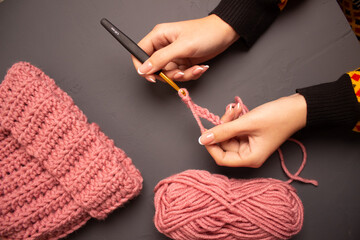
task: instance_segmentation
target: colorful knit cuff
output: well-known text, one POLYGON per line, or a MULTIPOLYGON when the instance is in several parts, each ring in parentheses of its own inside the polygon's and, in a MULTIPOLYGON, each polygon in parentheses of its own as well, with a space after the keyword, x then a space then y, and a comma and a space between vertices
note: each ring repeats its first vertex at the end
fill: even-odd
POLYGON ((209 14, 215 14, 230 25, 239 35, 245 42, 249 47, 253 45, 256 40, 260 37, 276 18, 280 12, 277 0, 264 1, 244 0, 240 1, 226 0, 222 0, 214 10, 209 14))
MULTIPOLYGON (((347 73, 349 76, 350 77, 354 92, 358 102, 359 102, 360 105, 360 68, 353 71, 351 71, 347 73)), ((353 131, 358 132, 360 132, 360 119, 358 119, 358 121, 353 129, 353 131)))
MULTIPOLYGON (((27 175, 19 175, 17 171, 25 171, 29 164, 39 172, 45 172, 46 180, 40 177, 45 182, 49 181, 54 182, 57 189, 55 196, 43 196, 43 209, 32 209, 33 212, 28 212, 34 199, 26 199, 28 207, 18 206, 15 202, 9 211, 0 215, 1 226, 4 219, 10 219, 18 213, 33 215, 39 214, 37 222, 56 211, 69 207, 47 209, 47 205, 56 200, 52 198, 62 194, 68 199, 66 204, 78 209, 79 215, 75 212, 67 211, 57 219, 51 219, 51 225, 59 225, 64 226, 78 217, 70 229, 66 228, 51 233, 57 236, 63 235, 66 231, 71 232, 85 223, 89 216, 100 219, 105 218, 107 214, 130 199, 139 194, 142 187, 142 177, 131 161, 121 149, 115 147, 114 142, 102 133, 96 123, 89 124, 86 117, 73 102, 70 96, 57 87, 54 81, 47 76, 39 69, 27 63, 20 62, 12 66, 0 86, 0 123, 3 134, 2 144, 9 150, 1 149, 6 158, 10 155, 18 155, 15 161, 25 161, 21 158, 31 159, 17 168, 0 165, 8 169, 7 173, 1 180, 1 190, 9 189, 10 179, 21 183, 16 188, 0 196, 0 205, 21 198, 24 193, 21 189, 27 189, 27 193, 35 191, 32 187, 32 181, 37 181, 37 177, 29 179, 27 175), (16 154, 21 149, 21 154, 16 154)), ((49 229, 40 224, 37 231, 44 235, 49 234, 49 229)), ((8 232, 0 227, 0 236, 10 236, 16 232, 12 231, 8 232)), ((19 232, 28 231, 18 226, 19 232)))

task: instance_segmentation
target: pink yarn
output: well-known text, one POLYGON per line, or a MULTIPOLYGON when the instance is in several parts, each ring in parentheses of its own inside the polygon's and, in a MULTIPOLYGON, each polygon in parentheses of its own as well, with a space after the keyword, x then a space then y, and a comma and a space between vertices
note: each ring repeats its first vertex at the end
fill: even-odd
POLYGON ((57 87, 54 81, 37 68, 28 63, 20 62, 11 67, 0 86, 0 238, 9 239, 57 239, 65 236, 82 226, 86 221, 92 217, 103 219, 112 211, 138 194, 142 187, 142 178, 140 174, 124 151, 116 147, 113 141, 103 134, 95 123, 89 124, 86 117, 67 94, 57 87))
MULTIPOLYGON (((226 240, 245 239, 289 239, 301 230, 303 222, 303 206, 293 187, 288 184, 295 180, 318 185, 317 181, 304 179, 298 176, 306 164, 306 149, 298 140, 290 139, 301 147, 303 153, 303 161, 299 169, 295 174, 291 174, 285 166, 283 155, 280 149, 278 150, 284 171, 290 179, 285 182, 270 178, 252 179, 248 180, 242 179, 229 179, 224 176, 200 170, 189 170, 172 176, 159 182, 155 188, 155 213, 154 222, 157 229, 168 237, 178 240, 199 239, 222 239, 226 240)), ((181 89, 178 94, 191 110, 202 132, 206 131, 199 118, 204 118, 215 124, 221 124, 220 118, 207 110, 193 103, 186 89, 181 89), (185 91, 185 96, 180 92, 185 91)), ((241 104, 244 115, 248 110, 237 96, 234 101, 241 104)))
MULTIPOLYGON (((219 116, 215 115, 205 108, 203 108, 195 104, 190 97, 189 92, 184 87, 178 91, 178 93, 182 100, 188 107, 191 111, 199 126, 202 133, 206 131, 200 119, 203 118, 211 122, 216 125, 222 124, 219 116), (185 95, 182 93, 185 92, 185 95)), ((301 165, 298 170, 295 174, 291 174, 286 167, 281 149, 277 149, 281 162, 282 167, 284 171, 290 179, 286 182, 290 183, 294 180, 300 181, 306 183, 310 183, 316 186, 319 184, 316 180, 309 180, 298 176, 303 169, 306 163, 307 154, 305 146, 299 141, 291 138, 287 140, 297 143, 301 149, 303 153, 303 160, 301 165)), ((241 99, 237 95, 235 98, 235 103, 231 103, 230 105, 235 106, 236 104, 240 104, 242 110, 241 115, 246 114, 249 110, 243 103, 241 99)))
POLYGON ((267 239, 288 239, 300 231, 303 223, 303 206, 293 187, 287 183, 274 179, 253 179, 249 180, 239 179, 229 179, 222 175, 214 174, 201 170, 189 170, 160 181, 155 188, 155 213, 154 222, 157 229, 168 237, 178 240, 201 239, 215 239, 230 240, 239 239, 246 240, 267 239))

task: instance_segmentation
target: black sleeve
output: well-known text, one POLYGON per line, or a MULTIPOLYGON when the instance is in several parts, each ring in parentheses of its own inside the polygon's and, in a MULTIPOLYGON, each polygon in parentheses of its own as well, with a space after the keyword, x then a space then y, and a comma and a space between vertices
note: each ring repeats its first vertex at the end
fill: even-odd
POLYGON ((246 44, 250 47, 271 24, 275 19, 280 12, 278 5, 279 0, 222 0, 214 10, 209 14, 215 14, 230 25, 235 31, 239 34, 240 38, 244 40, 246 44))
POLYGON ((295 90, 306 98, 307 106, 307 120, 306 127, 336 127, 342 129, 353 129, 356 124, 360 119, 360 104, 357 100, 350 78, 348 74, 344 74, 336 81, 295 90))

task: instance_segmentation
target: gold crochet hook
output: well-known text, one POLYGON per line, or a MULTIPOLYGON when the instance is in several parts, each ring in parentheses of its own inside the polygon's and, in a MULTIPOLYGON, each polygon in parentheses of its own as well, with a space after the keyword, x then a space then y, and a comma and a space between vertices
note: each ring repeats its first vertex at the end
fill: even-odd
MULTIPOLYGON (((142 49, 132 40, 109 21, 104 18, 100 20, 102 25, 122 46, 123 46, 136 58, 142 63, 144 63, 149 57, 149 55, 142 49)), ((158 75, 163 79, 178 92, 180 89, 171 79, 162 72, 158 71, 159 72, 154 73, 158 75)), ((181 93, 185 96, 186 96, 186 94, 182 89, 181 93)))
MULTIPOLYGON (((161 71, 158 75, 163 79, 172 87, 178 92, 180 89, 176 83, 174 82, 167 76, 162 72, 161 71)), ((182 89, 181 92, 185 97, 186 95, 186 94, 182 89)))

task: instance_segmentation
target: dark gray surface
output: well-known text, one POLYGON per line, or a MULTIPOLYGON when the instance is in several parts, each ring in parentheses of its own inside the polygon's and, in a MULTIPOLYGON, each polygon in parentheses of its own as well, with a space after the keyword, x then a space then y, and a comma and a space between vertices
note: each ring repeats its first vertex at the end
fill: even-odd
MULTIPOLYGON (((277 154, 273 155, 260 169, 232 169, 216 166, 205 150, 197 142, 200 132, 192 115, 170 87, 162 83, 151 84, 138 76, 130 61, 129 55, 98 23, 105 16, 137 42, 158 23, 203 17, 217 5, 217 0, 157 1, 93 0, 64 1, 34 0, 6 0, 0 4, 0 75, 4 76, 8 68, 14 63, 21 60, 31 62, 53 78, 61 88, 69 94, 92 122, 98 123, 106 134, 132 158, 144 177, 144 187, 139 197, 114 212, 103 221, 92 220, 66 239, 148 239, 167 239, 155 229, 152 220, 154 214, 153 199, 153 188, 161 179, 187 169, 204 169, 238 178, 271 177, 286 180, 280 166, 277 154)), ((239 95, 250 108, 280 97, 294 93, 294 89, 337 79, 344 72, 354 69, 360 65, 360 47, 335 0, 307 1, 295 1, 248 52, 236 46, 210 62, 210 70, 200 80, 180 85, 188 88, 195 102, 217 114, 223 114, 226 105, 232 101, 235 95, 239 95)), ((360 167, 360 137, 354 133, 344 134, 334 133, 334 128, 319 132, 306 132, 296 137, 307 146, 308 163, 301 176, 319 180, 319 187, 293 182, 304 204, 305 218, 303 229, 294 239, 360 239, 359 175, 360 167)), ((293 171, 300 165, 301 153, 293 144, 285 144, 284 149, 287 165, 293 171)))

